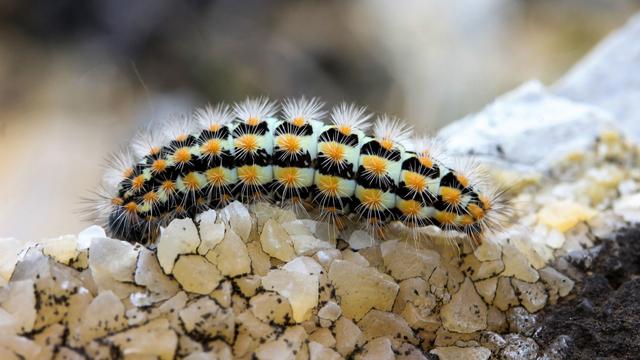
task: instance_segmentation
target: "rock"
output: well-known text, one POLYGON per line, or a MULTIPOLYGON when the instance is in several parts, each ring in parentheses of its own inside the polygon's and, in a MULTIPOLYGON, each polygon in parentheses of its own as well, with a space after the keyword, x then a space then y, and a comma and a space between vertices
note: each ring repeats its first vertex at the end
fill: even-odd
POLYGON ((498 277, 491 277, 491 278, 475 282, 474 284, 478 293, 483 299, 487 304, 492 304, 494 298, 497 290, 498 277))
POLYGON ((26 244, 26 241, 22 241, 14 238, 0 238, 0 286, 6 285, 10 279, 19 258, 19 253, 26 244))
POLYGON ((491 352, 489 349, 482 347, 470 347, 464 348, 452 346, 453 347, 437 347, 429 352, 438 356, 440 360, 455 360, 459 359, 480 360, 487 360, 491 357, 491 352))
POLYGON ((517 334, 510 334, 505 337, 507 344, 500 352, 500 359, 505 360, 532 360, 536 359, 539 348, 534 340, 517 334))
POLYGON ((76 259, 79 253, 78 248, 78 240, 76 236, 72 235, 67 235, 52 239, 49 239, 42 241, 43 248, 42 250, 44 254, 52 258, 58 262, 68 265, 72 260, 76 259))
POLYGON ((107 238, 106 234, 103 228, 96 225, 92 225, 85 229, 80 232, 77 237, 77 250, 82 251, 90 248, 91 243, 94 238, 107 238))
POLYGON ((255 358, 260 360, 267 359, 295 359, 303 344, 307 337, 304 329, 300 326, 296 326, 287 328, 284 333, 279 339, 264 343, 265 344, 259 346, 255 353, 255 358))
MULTIPOLYGON (((628 195, 616 200, 613 206, 614 212, 620 216, 626 221, 632 223, 640 223, 640 193, 635 193, 637 194, 628 195)), ((638 129, 639 131, 638 135, 640 138, 640 126, 638 129)))
POLYGON ((328 242, 320 240, 315 237, 311 235, 290 235, 291 240, 293 244, 296 255, 312 255, 319 250, 326 249, 332 249, 336 246, 328 242))
POLYGON ((198 225, 201 242, 197 249, 199 255, 206 255, 208 251, 216 246, 224 239, 225 231, 225 225, 221 223, 216 223, 217 214, 212 208, 200 214, 196 217, 196 222, 198 225))
POLYGON ((309 360, 339 360, 343 358, 335 351, 326 346, 321 344, 314 341, 309 341, 309 360))
POLYGON ((510 331, 516 333, 521 334, 527 336, 532 336, 539 323, 539 319, 537 315, 529 313, 525 308, 521 307, 515 307, 507 310, 507 319, 509 326, 510 331))
POLYGON ((395 355, 391 346, 391 342, 388 338, 382 337, 373 340, 367 343, 364 347, 362 352, 354 357, 354 359, 361 360, 395 360, 395 355))
POLYGON ((563 200, 561 201, 557 201, 547 204, 540 209, 538 213, 538 222, 564 233, 570 230, 578 224, 578 223, 592 219, 597 213, 595 210, 575 202, 568 200, 563 200))
POLYGON ((173 269, 173 274, 177 282, 181 285, 184 290, 199 294, 207 294, 213 291, 218 285, 222 278, 221 274, 216 267, 203 257, 198 255, 183 255, 178 258, 173 269))
POLYGON ((361 319, 370 309, 374 308, 385 311, 389 311, 393 305, 399 287, 390 276, 381 273, 375 269, 362 267, 350 262, 342 260, 334 260, 331 265, 328 276, 335 289, 337 297, 339 298, 343 314, 348 317, 355 320, 361 319))
POLYGON ((97 282, 102 278, 108 277, 121 282, 133 282, 138 252, 133 245, 123 241, 106 238, 94 238, 91 245, 90 250, 91 254, 89 264, 92 273, 97 282))
POLYGON ((488 331, 483 331, 480 338, 480 343, 485 347, 489 349, 494 353, 498 353, 500 349, 504 348, 506 345, 506 341, 503 337, 498 334, 494 332, 488 331))
POLYGON ((423 249, 419 249, 414 246, 404 242, 394 240, 383 242, 380 246, 384 264, 389 273, 397 280, 403 280, 412 277, 422 276, 428 278, 440 262, 440 255, 435 251, 423 249))
POLYGON ((524 282, 517 279, 512 279, 512 284, 517 292, 521 304, 531 313, 535 312, 543 308, 547 301, 548 297, 543 284, 539 282, 533 283, 524 282))
POLYGON ((234 201, 220 211, 220 217, 244 242, 248 242, 252 227, 252 222, 251 217, 246 207, 238 201, 234 201))
POLYGON ((272 219, 268 219, 264 226, 260 237, 260 241, 263 251, 271 256, 283 261, 289 261, 294 258, 296 254, 290 237, 281 225, 272 219))
POLYGON ((157 259, 156 253, 145 248, 141 248, 138 257, 134 276, 134 280, 136 284, 146 287, 148 291, 153 294, 153 299, 159 301, 167 299, 173 296, 179 291, 179 287, 177 283, 164 275, 157 259))
POLYGON ((270 271, 262 280, 262 284, 265 289, 278 292, 282 296, 288 299, 293 312, 293 320, 296 322, 301 322, 309 318, 313 309, 317 306, 318 300, 318 276, 314 274, 310 274, 296 271, 280 270, 275 269, 270 271))
POLYGON ((511 284, 511 279, 507 277, 499 277, 497 286, 496 293, 493 303, 499 310, 506 311, 510 307, 520 305, 514 289, 511 284))
POLYGON ((108 337, 103 341, 116 347, 124 354, 128 357, 154 356, 160 359, 168 360, 174 358, 178 342, 178 338, 175 332, 169 328, 169 320, 161 318, 150 322, 140 327, 132 328, 126 331, 108 337))
POLYGON ((348 240, 349 247, 354 250, 359 250, 377 245, 380 242, 373 237, 372 237, 370 233, 366 231, 362 230, 354 230, 351 234, 348 240))
POLYGON ((565 335, 561 335, 556 338, 553 341, 544 351, 543 354, 536 360, 563 360, 568 358, 569 352, 573 342, 569 336, 565 335))
POLYGON ((324 319, 331 321, 335 321, 336 320, 340 317, 341 313, 341 309, 339 305, 338 305, 333 301, 328 301, 318 312, 318 316, 319 318, 324 319))
POLYGON ((0 318, 5 318, 0 321, 0 327, 6 334, 21 334, 30 332, 33 330, 37 314, 36 307, 35 286, 33 280, 13 281, 6 289, 8 293, 5 300, 1 301, 0 306, 5 311, 0 318))
POLYGON ((550 267, 546 267, 539 270, 540 275, 541 279, 546 286, 547 291, 549 295, 549 301, 551 304, 555 304, 559 297, 565 297, 570 293, 574 286, 574 281, 560 273, 556 270, 550 267))
POLYGON ((505 314, 496 307, 491 305, 488 310, 487 321, 487 330, 499 333, 504 333, 508 329, 508 325, 505 314))
POLYGON ((465 256, 464 261, 462 267, 467 275, 474 281, 485 279, 496 275, 503 271, 505 267, 504 263, 501 259, 485 261, 480 261, 472 254, 465 256))
POLYGON ((336 321, 334 329, 336 344, 336 350, 344 357, 346 357, 353 352, 356 347, 362 345, 364 342, 364 338, 362 332, 359 327, 354 324, 353 321, 343 316, 336 321))
POLYGON ((81 324, 78 330, 78 336, 81 344, 86 344, 92 340, 117 332, 127 326, 124 310, 124 306, 116 295, 109 291, 105 291, 96 296, 86 309, 81 319, 81 324))
POLYGON ((511 168, 541 171, 549 169, 558 159, 563 158, 569 153, 588 148, 600 132, 616 127, 611 116, 598 108, 573 102, 549 92, 538 81, 531 81, 500 97, 480 112, 466 117, 443 128, 438 135, 447 145, 447 150, 452 156, 473 154, 480 159, 497 162, 511 168), (535 143, 537 146, 521 146, 535 143))
POLYGON ((592 104, 607 110, 613 114, 624 133, 635 140, 640 142, 640 128, 635 120, 640 116, 640 106, 637 100, 640 96, 640 76, 633 70, 638 68, 640 53, 640 47, 636 41, 640 33, 640 15, 636 15, 629 20, 625 26, 610 35, 595 48, 589 55, 584 58, 554 85, 554 92, 561 96, 577 101, 592 104))
POLYGON ((266 323, 273 322, 281 325, 289 323, 292 318, 292 309, 287 299, 275 293, 261 293, 250 299, 250 308, 253 315, 258 319, 266 323))
POLYGON ((222 308, 214 301, 206 297, 201 297, 187 306, 179 312, 179 316, 187 333, 195 339, 210 339, 221 338, 229 343, 233 342, 235 334, 235 318, 234 314, 231 310, 222 308))
POLYGON ((524 254, 518 250, 515 246, 509 244, 503 245, 503 256, 505 268, 503 272, 500 275, 504 277, 509 276, 513 276, 521 280, 529 282, 536 282, 539 278, 539 274, 531 265, 531 264, 524 254))
POLYGON ((207 253, 206 258, 217 267, 221 274, 227 276, 231 277, 240 275, 250 273, 251 269, 251 260, 246 245, 234 231, 228 230, 225 235, 223 241, 220 243, 207 253))
POLYGON ((172 273, 174 263, 178 256, 182 254, 191 254, 195 253, 200 243, 198 232, 196 226, 189 217, 184 219, 175 219, 165 228, 161 228, 161 233, 157 243, 157 255, 159 263, 166 274, 172 273))
POLYGON ((398 315, 391 313, 379 311, 374 309, 367 313, 357 324, 362 331, 367 342, 380 337, 386 337, 390 339, 394 348, 398 348, 404 342, 408 342, 417 345, 419 340, 414 335, 412 330, 403 318, 398 315))
POLYGON ((467 278, 463 283, 458 292, 454 294, 450 302, 444 305, 441 310, 441 314, 443 326, 450 331, 465 333, 470 333, 487 328, 487 307, 475 290, 472 281, 467 278))

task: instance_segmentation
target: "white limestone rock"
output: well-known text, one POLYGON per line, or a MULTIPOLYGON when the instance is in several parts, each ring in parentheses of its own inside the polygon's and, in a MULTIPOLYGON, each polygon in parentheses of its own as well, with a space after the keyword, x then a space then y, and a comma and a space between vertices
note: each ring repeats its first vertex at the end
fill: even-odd
POLYGON ((141 248, 138 257, 134 276, 134 280, 136 284, 143 286, 148 290, 153 301, 159 301, 167 299, 173 296, 180 290, 177 282, 166 276, 164 274, 157 259, 156 253, 145 248, 141 248))
POLYGON ((157 243, 157 254, 158 260, 163 270, 167 274, 171 274, 173 269, 174 263, 179 255, 186 254, 191 254, 195 253, 200 243, 200 240, 196 226, 189 217, 184 219, 175 219, 165 228, 161 228, 161 233, 157 243))
POLYGON ((244 242, 248 242, 252 229, 252 219, 246 207, 241 203, 235 200, 220 211, 220 218, 231 227, 229 228, 234 231, 244 242))
POLYGON ((466 278, 462 285, 456 294, 454 294, 450 302, 444 305, 441 310, 441 314, 443 325, 447 330, 462 333, 470 333, 487 328, 487 305, 483 302, 481 298, 477 293, 470 279, 466 278))
POLYGON ((246 245, 234 231, 228 230, 225 235, 223 241, 220 243, 207 253, 206 258, 212 263, 216 265, 222 275, 233 277, 236 276, 249 273, 251 270, 251 260, 246 245))
POLYGON ((383 242, 380 247, 385 266, 391 275, 397 280, 403 280, 408 278, 420 276, 428 278, 440 262, 440 255, 436 252, 432 250, 420 249, 413 245, 395 240, 383 242))
POLYGON ((429 352, 438 356, 440 360, 456 360, 460 359, 473 360, 488 360, 491 356, 491 352, 489 349, 482 347, 460 347, 452 346, 448 347, 437 347, 429 352))
POLYGON ((503 249, 504 271, 499 275, 504 276, 513 276, 521 280, 529 282, 536 282, 539 278, 539 274, 532 266, 527 257, 514 246, 510 244, 504 244, 503 249))
POLYGON ((512 284, 517 291, 520 302, 529 312, 533 313, 543 308, 546 304, 548 297, 543 284, 539 282, 531 283, 526 282, 516 279, 512 279, 512 284))
POLYGON ((263 251, 271 256, 283 261, 289 261, 295 257, 296 255, 290 236, 279 223, 272 219, 270 219, 265 223, 260 236, 260 241, 263 251))
POLYGON ((0 319, 0 329, 4 328, 5 333, 20 334, 31 332, 33 330, 37 314, 36 310, 35 285, 33 280, 29 279, 25 280, 11 282, 7 289, 6 299, 0 302, 0 309, 4 310, 0 319))
POLYGON ((187 291, 199 294, 209 294, 216 288, 222 279, 222 275, 219 270, 204 257, 197 255, 183 255, 178 258, 173 268, 173 275, 182 288, 187 291))
POLYGON ((196 218, 196 222, 198 226, 201 242, 197 249, 199 255, 206 255, 209 250, 213 248, 221 242, 225 235, 225 224, 216 222, 217 217, 216 210, 211 209, 199 214, 196 218))
POLYGON ((214 301, 207 297, 201 297, 191 303, 179 312, 179 316, 185 329, 189 335, 197 339, 220 337, 229 343, 233 342, 235 334, 235 314, 229 309, 225 309, 221 307, 214 301))

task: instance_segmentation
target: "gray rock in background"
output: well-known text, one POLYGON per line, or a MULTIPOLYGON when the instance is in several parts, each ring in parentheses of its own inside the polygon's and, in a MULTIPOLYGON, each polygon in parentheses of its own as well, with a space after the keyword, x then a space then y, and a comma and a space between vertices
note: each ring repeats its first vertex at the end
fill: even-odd
POLYGON ((478 160, 505 163, 511 168, 520 168, 524 170, 546 170, 555 161, 571 151, 584 148, 592 143, 602 130, 615 128, 616 124, 608 113, 594 106, 572 101, 549 92, 543 85, 536 81, 531 81, 498 98, 479 113, 472 114, 443 128, 438 135, 446 145, 447 151, 453 156, 474 155, 478 160))
POLYGON ((640 14, 635 14, 624 27, 611 34, 603 41, 588 55, 576 65, 561 79, 555 85, 553 91, 560 96, 598 106, 609 111, 620 124, 626 135, 635 140, 640 142, 640 14))

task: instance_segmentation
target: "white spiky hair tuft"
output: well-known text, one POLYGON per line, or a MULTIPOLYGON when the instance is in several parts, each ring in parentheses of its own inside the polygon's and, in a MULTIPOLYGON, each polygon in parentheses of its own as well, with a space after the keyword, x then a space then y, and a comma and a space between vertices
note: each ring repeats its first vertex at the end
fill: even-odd
POLYGON ((138 132, 134 137, 131 143, 131 149, 134 155, 138 158, 142 158, 146 156, 154 153, 160 149, 164 144, 165 140, 166 140, 162 132, 152 129, 154 127, 148 126, 138 132))
POLYGON ((194 133, 195 129, 194 123, 190 117, 183 114, 173 114, 163 127, 163 132, 167 140, 170 141, 180 139, 181 137, 185 137, 194 133))
POLYGON ((354 104, 348 104, 344 102, 332 108, 331 119, 334 125, 340 127, 344 126, 355 130, 365 131, 372 125, 367 121, 371 118, 372 114, 368 114, 366 107, 360 107, 354 104))
POLYGON ((282 109, 284 120, 288 122, 292 122, 296 119, 301 118, 305 123, 311 121, 319 121, 327 113, 323 109, 325 104, 317 98, 306 99, 303 95, 300 99, 285 99, 282 109))
POLYGON ((256 119, 260 122, 265 120, 267 118, 274 116, 278 110, 278 106, 277 102, 271 100, 266 97, 260 97, 258 98, 247 98, 243 101, 239 103, 235 103, 233 107, 235 117, 246 123, 251 119, 256 119))
POLYGON ((442 140, 436 137, 422 135, 420 136, 416 136, 411 139, 406 147, 407 150, 415 152, 419 156, 425 156, 429 158, 433 161, 441 164, 447 162, 447 156, 444 145, 442 140))
POLYGON ((105 166, 106 168, 103 182, 106 189, 114 191, 120 183, 122 181, 126 178, 125 176, 128 171, 133 171, 133 167, 135 164, 135 159, 131 151, 127 148, 113 154, 107 161, 105 166))
POLYGON ((220 103, 214 106, 210 104, 202 108, 196 109, 193 116, 201 128, 206 129, 210 129, 216 125, 225 125, 231 122, 234 118, 234 114, 229 105, 222 103, 220 103))
POLYGON ((373 130, 373 134, 377 139, 391 141, 405 146, 410 138, 413 131, 413 128, 405 122, 395 117, 392 117, 386 114, 377 117, 373 130))

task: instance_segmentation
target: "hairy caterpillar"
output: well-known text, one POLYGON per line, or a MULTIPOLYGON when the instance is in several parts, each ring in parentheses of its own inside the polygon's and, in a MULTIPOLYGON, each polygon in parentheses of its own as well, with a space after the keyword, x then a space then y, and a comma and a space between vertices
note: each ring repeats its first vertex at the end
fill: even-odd
POLYGON ((321 217, 340 228, 345 217, 350 215, 359 218, 377 236, 383 234, 384 226, 392 221, 399 221, 410 227, 436 226, 444 230, 452 230, 466 233, 477 243, 481 242, 486 231, 496 226, 502 203, 498 192, 480 190, 481 184, 462 173, 451 169, 435 158, 431 143, 425 139, 409 140, 412 129, 397 119, 384 115, 377 118, 370 136, 365 133, 372 124, 365 108, 344 103, 331 109, 329 124, 322 121, 326 113, 320 100, 303 98, 295 100, 284 100, 281 111, 277 103, 264 98, 248 99, 231 107, 221 104, 196 110, 192 116, 174 119, 159 131, 148 131, 133 141, 130 151, 125 151, 113 158, 99 194, 99 202, 91 208, 111 236, 133 242, 152 242, 158 234, 160 226, 166 226, 173 218, 192 217, 209 208, 218 208, 234 200, 249 203, 260 201, 274 201, 285 206, 317 209, 321 217))

